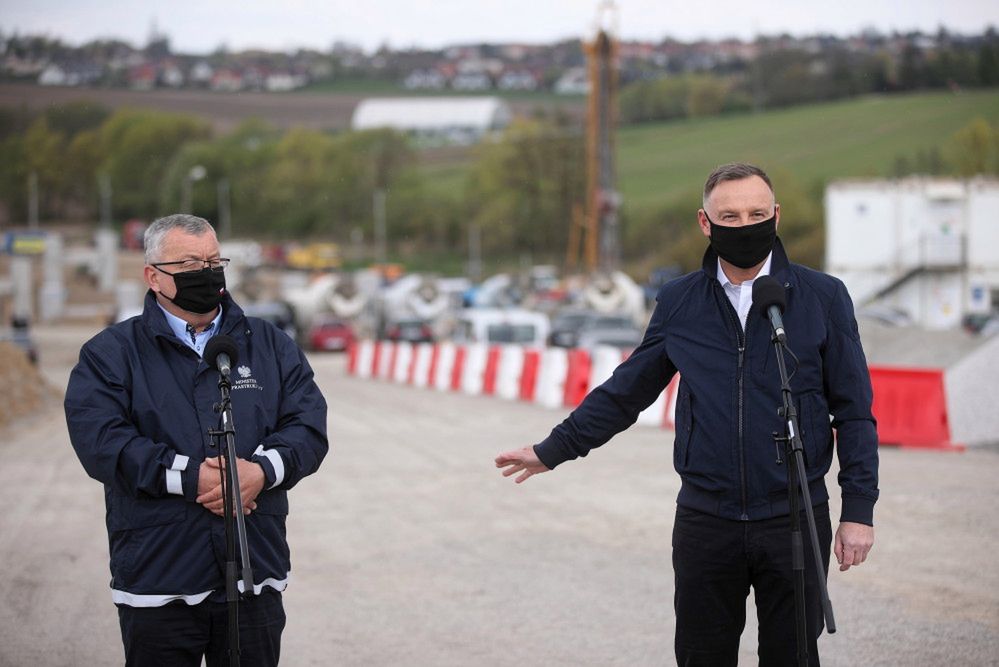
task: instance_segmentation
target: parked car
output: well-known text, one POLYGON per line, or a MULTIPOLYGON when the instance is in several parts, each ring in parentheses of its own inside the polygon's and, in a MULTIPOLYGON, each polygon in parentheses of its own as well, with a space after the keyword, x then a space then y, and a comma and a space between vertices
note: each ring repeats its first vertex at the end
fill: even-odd
POLYGON ((593 330, 616 330, 636 332, 641 337, 641 333, 628 315, 606 315, 594 311, 578 310, 567 310, 557 315, 552 326, 552 332, 547 340, 551 346, 570 348, 580 346, 580 339, 585 332, 593 330))
POLYGON ((629 327, 617 327, 588 329, 581 333, 576 346, 589 350, 599 346, 609 346, 624 350, 634 350, 641 342, 644 334, 633 326, 629 327))
POLYGON ((245 315, 259 318, 270 322, 283 331, 293 339, 297 339, 297 329, 295 325, 294 314, 290 306, 282 301, 262 301, 240 305, 245 315))
POLYGON ((399 342, 421 343, 434 341, 434 334, 429 322, 422 319, 401 319, 391 323, 386 327, 384 337, 389 340, 399 342))
POLYGON ((335 317, 319 318, 310 328, 307 335, 307 342, 310 349, 317 351, 346 351, 354 342, 356 338, 353 328, 349 322, 335 317))

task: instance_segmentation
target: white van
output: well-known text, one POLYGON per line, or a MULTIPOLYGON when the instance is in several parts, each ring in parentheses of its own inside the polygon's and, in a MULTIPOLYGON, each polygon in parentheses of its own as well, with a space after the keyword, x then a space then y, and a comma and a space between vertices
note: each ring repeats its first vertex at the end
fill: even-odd
POLYGON ((520 309, 471 308, 460 312, 453 340, 457 343, 518 344, 531 347, 544 347, 550 330, 550 324, 548 316, 542 313, 520 309))

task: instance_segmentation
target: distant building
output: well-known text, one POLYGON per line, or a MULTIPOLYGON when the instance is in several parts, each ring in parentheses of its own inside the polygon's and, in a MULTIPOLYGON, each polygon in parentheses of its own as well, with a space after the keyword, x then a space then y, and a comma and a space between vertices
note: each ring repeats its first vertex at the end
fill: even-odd
POLYGON ((511 109, 505 102, 495 97, 413 97, 409 98, 372 98, 362 101, 355 109, 351 125, 354 130, 362 130, 388 127, 434 141, 463 144, 473 143, 489 133, 504 129, 512 119, 511 109))
POLYGON ((907 315, 913 322, 930 329, 945 329, 960 325, 964 316, 999 313, 999 231, 994 212, 999 209, 999 180, 982 178, 966 180, 915 177, 894 181, 844 181, 830 184, 826 191, 826 270, 844 281, 860 312, 868 308, 907 315))
POLYGON ((403 84, 404 88, 411 90, 442 90, 447 86, 448 78, 441 71, 434 69, 420 69, 412 72, 404 79, 403 84))
POLYGON ((81 86, 90 84, 99 80, 103 74, 102 68, 94 64, 86 63, 70 63, 61 65, 52 63, 45 67, 39 75, 37 81, 39 85, 54 86, 81 86))
POLYGON ((553 88, 554 92, 558 94, 571 95, 585 95, 589 93, 590 89, 590 85, 586 70, 582 67, 568 69, 556 82, 553 88))
POLYGON ((236 92, 242 90, 245 86, 243 75, 234 69, 222 68, 215 71, 212 77, 210 85, 212 90, 223 92, 236 92))

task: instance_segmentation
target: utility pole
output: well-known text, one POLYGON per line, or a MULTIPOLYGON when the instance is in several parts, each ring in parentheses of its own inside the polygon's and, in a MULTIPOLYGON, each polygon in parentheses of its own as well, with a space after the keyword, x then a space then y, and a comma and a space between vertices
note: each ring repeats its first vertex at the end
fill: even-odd
POLYGON ((112 210, 111 208, 113 192, 110 178, 107 173, 100 173, 98 176, 98 184, 100 196, 101 222, 102 229, 110 229, 112 226, 112 210))
POLYGON ((386 217, 386 191, 382 188, 378 188, 374 191, 373 206, 374 215, 375 257, 376 263, 381 264, 385 264, 387 260, 387 240, 386 217))
POLYGON ((28 182, 29 198, 28 223, 30 229, 38 229, 39 225, 39 203, 38 180, 38 176, 36 171, 32 171, 29 175, 28 182))
POLYGON ((232 229, 231 226, 231 209, 230 190, 229 179, 223 178, 217 182, 217 197, 218 219, 220 238, 231 240, 232 229))

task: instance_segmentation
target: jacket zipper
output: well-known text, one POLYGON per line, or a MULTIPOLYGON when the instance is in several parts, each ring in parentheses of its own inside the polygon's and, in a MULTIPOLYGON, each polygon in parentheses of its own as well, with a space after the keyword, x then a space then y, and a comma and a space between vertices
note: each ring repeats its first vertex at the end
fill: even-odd
MULTIPOLYGON (((736 328, 737 336, 738 364, 737 368, 738 374, 738 438, 739 460, 741 487, 741 513, 740 520, 748 522, 747 505, 748 507, 744 438, 744 362, 748 336, 743 329, 737 313, 728 298, 723 289, 722 296, 727 307, 727 311, 736 328)), ((752 306, 749 312, 752 313, 752 306)), ((747 323, 749 318, 747 314, 747 323)))

